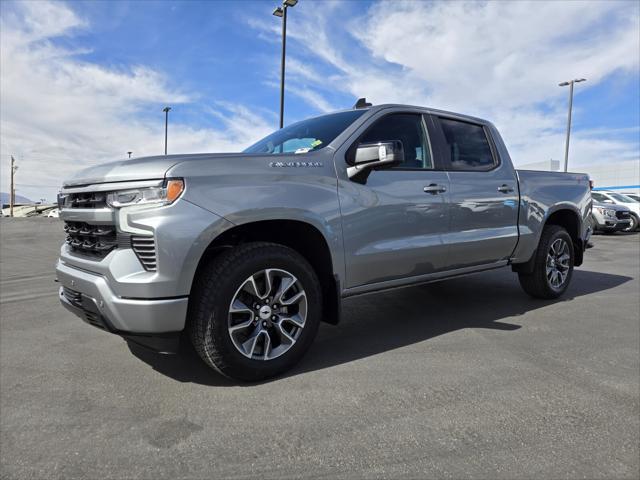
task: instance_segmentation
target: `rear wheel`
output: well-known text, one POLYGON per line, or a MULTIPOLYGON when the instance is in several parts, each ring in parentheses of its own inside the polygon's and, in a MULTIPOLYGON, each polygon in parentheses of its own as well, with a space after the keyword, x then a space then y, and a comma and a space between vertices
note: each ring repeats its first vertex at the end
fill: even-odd
POLYGON ((575 257, 572 239, 564 228, 556 225, 549 225, 544 228, 534 260, 533 273, 519 273, 519 280, 522 287, 528 294, 536 298, 553 299, 563 294, 571 281, 575 257))
POLYGON ((204 270, 200 277, 191 300, 189 329, 193 345, 200 356, 207 364, 226 376, 247 381, 256 381, 277 375, 289 369, 299 361, 314 339, 321 317, 321 291, 317 276, 304 257, 288 247, 270 243, 256 242, 238 246, 216 257, 204 270))

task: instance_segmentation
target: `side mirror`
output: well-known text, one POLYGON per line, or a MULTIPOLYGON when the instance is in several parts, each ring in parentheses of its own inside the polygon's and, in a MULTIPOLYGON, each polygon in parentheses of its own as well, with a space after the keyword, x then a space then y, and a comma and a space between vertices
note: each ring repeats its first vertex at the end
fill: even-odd
POLYGON ((354 155, 353 165, 347 168, 347 173, 350 178, 354 178, 363 172, 378 168, 390 167, 402 163, 404 160, 403 142, 395 140, 375 143, 362 143, 358 145, 354 155))

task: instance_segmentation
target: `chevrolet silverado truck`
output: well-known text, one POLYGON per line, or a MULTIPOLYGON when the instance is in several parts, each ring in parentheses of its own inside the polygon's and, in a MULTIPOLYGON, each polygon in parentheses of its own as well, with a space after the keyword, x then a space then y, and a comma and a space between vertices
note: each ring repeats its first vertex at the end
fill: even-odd
POLYGON ((176 353, 181 342, 189 340, 204 362, 226 376, 250 382, 278 375, 297 363, 313 341, 320 322, 339 323, 343 298, 506 267, 515 271, 524 290, 532 296, 551 300, 566 292, 574 267, 581 265, 590 234, 591 199, 588 175, 515 170, 498 130, 488 120, 420 107, 397 105, 363 106, 360 101, 356 108, 307 119, 277 131, 239 153, 166 155, 127 160, 86 168, 64 183, 58 201, 67 236, 56 268, 62 305, 91 325, 161 353, 176 353))

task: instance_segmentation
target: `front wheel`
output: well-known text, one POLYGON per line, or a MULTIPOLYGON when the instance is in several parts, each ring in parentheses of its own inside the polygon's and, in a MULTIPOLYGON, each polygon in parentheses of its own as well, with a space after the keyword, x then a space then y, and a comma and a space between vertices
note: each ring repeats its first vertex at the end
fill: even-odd
POLYGON ((554 299, 563 294, 571 281, 574 265, 574 247, 571 237, 564 228, 556 225, 549 225, 544 228, 534 260, 533 273, 519 273, 519 281, 524 291, 535 298, 554 299))
POLYGON ((195 350, 208 365, 228 377, 248 381, 256 381, 277 375, 289 369, 299 361, 314 339, 320 322, 322 301, 319 281, 314 271, 305 258, 292 249, 278 244, 256 242, 237 246, 219 255, 204 270, 197 282, 190 306, 189 330, 195 350))
POLYGON ((634 214, 630 214, 630 225, 626 228, 621 231, 628 232, 635 232, 638 227, 639 223, 639 219, 634 214))

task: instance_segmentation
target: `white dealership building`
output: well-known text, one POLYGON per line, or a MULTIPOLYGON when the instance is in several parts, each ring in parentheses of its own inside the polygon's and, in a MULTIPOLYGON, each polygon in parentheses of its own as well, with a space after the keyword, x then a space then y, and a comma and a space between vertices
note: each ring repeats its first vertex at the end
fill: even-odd
MULTIPOLYGON (((595 190, 613 190, 622 193, 636 193, 640 194, 640 158, 639 160, 619 161, 609 163, 605 161, 600 164, 569 164, 569 171, 576 172, 588 173, 593 181, 595 190)), ((524 169, 554 171, 559 171, 561 167, 561 162, 557 160, 550 160, 548 161, 519 165, 515 168, 524 169)))

